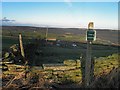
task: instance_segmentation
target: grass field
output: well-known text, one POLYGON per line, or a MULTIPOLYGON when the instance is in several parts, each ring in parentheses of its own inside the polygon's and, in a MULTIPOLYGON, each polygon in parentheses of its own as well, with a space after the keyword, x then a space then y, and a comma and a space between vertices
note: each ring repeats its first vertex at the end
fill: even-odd
MULTIPOLYGON (((36 46, 33 44, 34 46, 27 48, 27 46, 25 50, 27 58, 33 63, 38 65, 42 63, 62 63, 64 60, 69 59, 74 59, 72 60, 80 59, 81 54, 85 59, 86 55, 86 47, 87 47, 85 43, 86 42, 85 39, 85 31, 83 30, 79 30, 75 29, 75 32, 73 29, 63 29, 59 30, 59 29, 55 31, 55 29, 49 29, 48 38, 55 38, 58 40, 63 40, 68 42, 63 46, 61 46, 59 47, 55 45, 51 46, 36 46), (76 42, 77 46, 78 47, 73 47, 71 46, 73 42, 76 42), (67 35, 66 33, 70 31, 69 30, 71 31, 71 33, 67 35), (37 52, 41 52, 40 54, 37 52), (80 43, 83 42, 85 42, 84 43, 80 43), (38 55, 35 54, 38 53, 38 55), (32 62, 33 61, 35 62, 32 62)), ((20 32, 22 35, 24 45, 31 43, 35 43, 36 43, 35 39, 41 39, 45 38, 45 33, 46 29, 42 28, 35 28, 37 29, 30 27, 3 27, 4 31, 2 33, 2 50, 7 49, 14 44, 19 44, 19 41, 18 36, 20 32)), ((118 53, 118 48, 120 48, 116 46, 112 46, 110 42, 107 40, 102 40, 98 38, 97 39, 94 43, 92 47, 92 55, 93 59, 95 56, 96 58, 110 55, 114 53, 118 53)), ((103 33, 106 32, 107 31, 101 32, 103 33)), ((41 44, 41 42, 37 42, 40 44, 41 44)), ((114 31, 109 32, 110 33, 114 31)), ((108 34, 107 37, 109 36, 108 34)), ((98 35, 99 37, 99 34, 98 35)))
MULTIPOLYGON (((15 52, 10 49, 10 47, 15 45, 15 44, 19 45, 19 39, 18 37, 19 33, 22 33, 23 43, 24 45, 25 55, 29 65, 32 66, 29 74, 30 76, 28 77, 34 77, 33 80, 36 80, 36 77, 40 76, 38 79, 43 75, 45 80, 47 81, 52 80, 57 83, 60 83, 64 85, 67 84, 80 83, 82 79, 82 75, 84 75, 82 71, 84 71, 84 62, 86 59, 86 55, 87 47, 85 39, 85 33, 79 34, 74 35, 76 34, 64 35, 66 34, 62 32, 56 33, 58 34, 50 32, 47 38, 55 38, 61 41, 60 46, 58 46, 55 44, 47 44, 41 43, 43 42, 38 39, 42 39, 45 38, 45 31, 43 30, 38 33, 39 29, 37 32, 33 30, 26 30, 22 31, 24 29, 23 28, 20 30, 12 30, 12 31, 8 29, 3 31, 2 40, 2 48, 4 52, 6 52, 13 51, 12 52, 11 56, 8 57, 3 60, 12 60, 17 61, 13 66, 13 72, 12 69, 4 72, 3 73, 3 83, 6 83, 5 79, 6 81, 7 76, 13 75, 14 77, 18 75, 20 72, 24 71, 22 68, 22 71, 17 70, 14 66, 18 65, 18 62, 21 58, 19 48, 17 52, 15 52), (44 64, 59 64, 63 64, 64 60, 81 60, 80 67, 79 69, 77 68, 73 70, 57 71, 51 70, 43 70, 41 65, 44 64), (75 47, 71 46, 74 42, 77 46, 75 47), (61 73, 62 71, 62 75, 61 73)), ((94 75, 97 77, 101 75, 108 74, 110 73, 113 68, 118 68, 119 66, 118 54, 119 54, 118 50, 120 47, 116 45, 112 45, 112 43, 107 40, 97 38, 97 41, 93 43, 92 48, 92 59, 93 57, 95 61, 94 68, 94 75)), ((23 67, 24 63, 20 63, 19 65, 23 67)), ((23 81, 23 77, 19 80, 22 81, 23 81)), ((29 84, 29 80, 27 86, 31 85, 29 84)), ((109 36, 108 34, 107 39, 109 36)), ((30 79, 28 78, 27 78, 28 80, 30 79)), ((37 82, 36 82, 36 83, 40 84, 37 82)), ((16 83, 15 83, 16 85, 18 84, 16 83)))
MULTIPOLYGON (((73 48, 74 47, 69 48, 65 47, 67 48, 59 47, 40 47, 38 50, 38 48, 35 50, 30 49, 32 50, 30 51, 29 51, 28 55, 27 55, 30 61, 33 61, 34 58, 34 63, 40 65, 38 64, 45 63, 61 63, 65 60, 73 60, 80 59, 81 54, 82 55, 84 59, 86 56, 86 49, 85 49, 81 47, 73 48), (37 52, 41 51, 41 53, 37 55, 36 52, 37 50, 37 52), (31 51, 32 53, 30 53, 31 51), (32 54, 32 57, 31 55, 32 54), (29 57, 30 56, 30 59, 29 57)), ((92 54, 93 59, 95 56, 96 58, 100 57, 104 57, 110 55, 114 53, 118 53, 118 49, 116 47, 112 48, 114 47, 110 47, 111 48, 107 49, 108 47, 106 46, 104 46, 101 50, 99 49, 100 50, 95 49, 97 50, 91 50, 93 51, 92 54)))
MULTIPOLYGON (((4 47, 9 48, 10 44, 11 45, 10 43, 20 43, 17 40, 19 33, 21 33, 23 37, 24 41, 24 43, 27 43, 27 38, 28 40, 32 39, 36 39, 45 38, 46 32, 47 29, 45 28, 35 27, 19 26, 13 26, 9 27, 9 26, 4 27, 6 26, 2 27, 3 30, 2 31, 3 49, 4 47), (13 41, 14 40, 16 41, 13 41)), ((48 34, 47 38, 55 38, 59 40, 73 41, 76 42, 74 41, 81 42, 86 42, 86 29, 82 29, 70 28, 49 28, 48 30, 48 34)), ((93 43, 101 44, 105 44, 109 45, 114 44, 118 45, 118 36, 119 32, 116 30, 96 30, 97 32, 96 31, 97 35, 96 33, 97 40, 93 43)))
MULTIPOLYGON (((16 36, 2 36, 2 49, 7 49, 11 46, 15 44, 19 44, 19 40, 18 36, 14 37, 16 36)), ((32 39, 28 37, 27 39, 26 37, 24 38, 23 39, 24 44, 31 42, 32 42, 32 39)))

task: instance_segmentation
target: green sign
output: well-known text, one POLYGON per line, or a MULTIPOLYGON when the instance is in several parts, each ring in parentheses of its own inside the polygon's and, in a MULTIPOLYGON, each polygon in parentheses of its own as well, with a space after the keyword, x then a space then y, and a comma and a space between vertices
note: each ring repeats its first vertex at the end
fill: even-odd
POLYGON ((92 29, 88 29, 90 30, 87 30, 86 36, 86 40, 89 41, 95 41, 96 39, 96 31, 92 29))

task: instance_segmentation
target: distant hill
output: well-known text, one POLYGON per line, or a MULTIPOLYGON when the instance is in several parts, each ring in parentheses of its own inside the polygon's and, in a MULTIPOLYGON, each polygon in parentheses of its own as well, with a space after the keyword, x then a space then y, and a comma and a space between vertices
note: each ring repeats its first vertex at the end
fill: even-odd
MULTIPOLYGON (((118 44, 118 39, 120 39, 118 36, 118 35, 120 32, 117 30, 102 29, 96 29, 97 33, 96 31, 97 37, 98 39, 99 37, 99 39, 114 43, 114 44, 118 44)), ((62 34, 69 33, 76 35, 86 35, 86 29, 82 28, 84 29, 80 28, 53 28, 49 27, 48 29, 48 33, 58 34, 62 34)), ((30 31, 44 32, 44 34, 47 29, 46 27, 39 27, 25 26, 2 26, 2 30, 4 33, 4 30, 10 30, 15 31, 13 30, 18 31, 27 31, 25 32, 30 31)))

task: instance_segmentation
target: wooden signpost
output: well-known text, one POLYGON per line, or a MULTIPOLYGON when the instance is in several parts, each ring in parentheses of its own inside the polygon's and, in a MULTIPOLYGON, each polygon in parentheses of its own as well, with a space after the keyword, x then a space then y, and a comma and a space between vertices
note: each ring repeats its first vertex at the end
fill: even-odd
POLYGON ((90 84, 92 77, 91 73, 92 74, 93 74, 92 67, 91 64, 92 66, 92 60, 91 62, 92 55, 91 57, 92 51, 92 41, 95 41, 96 39, 96 32, 97 31, 93 30, 93 22, 90 22, 88 25, 88 30, 86 32, 87 48, 86 58, 85 67, 85 85, 87 88, 90 84), (92 71, 92 72, 91 72, 91 71, 92 71))

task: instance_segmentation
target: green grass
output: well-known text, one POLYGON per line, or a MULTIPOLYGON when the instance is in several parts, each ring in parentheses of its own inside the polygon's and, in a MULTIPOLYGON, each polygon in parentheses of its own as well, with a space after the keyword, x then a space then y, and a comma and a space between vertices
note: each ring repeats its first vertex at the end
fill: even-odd
MULTIPOLYGON (((118 56, 120 56, 119 54, 113 54, 106 57, 100 58, 95 59, 94 74, 96 77, 103 75, 105 75, 109 73, 110 73, 110 71, 114 68, 112 67, 117 68, 119 67, 119 63, 118 56)), ((65 84, 72 83, 76 83, 81 82, 82 78, 82 76, 81 69, 75 69, 77 70, 64 71, 64 73, 58 73, 58 78, 57 76, 58 80, 57 78, 58 81, 56 82, 65 84)), ((53 75, 51 74, 47 74, 47 76, 53 79, 55 79, 56 74, 55 77, 53 73, 53 75)), ((53 71, 56 72, 58 71, 53 71)))
MULTIPOLYGON (((44 63, 61 63, 65 60, 67 60, 71 59, 75 60, 80 58, 81 54, 85 57, 84 58, 86 57, 86 46, 87 48, 86 44, 78 44, 78 47, 74 48, 69 45, 72 45, 68 43, 67 45, 69 46, 65 47, 59 47, 55 46, 51 47, 47 46, 48 47, 41 47, 41 45, 38 49, 38 47, 33 48, 36 50, 34 51, 35 50, 29 50, 32 48, 28 48, 29 52, 25 52, 27 53, 25 54, 29 56, 27 57, 30 61, 31 63, 35 63, 39 65, 39 64, 44 63), (42 51, 42 53, 44 55, 35 55, 35 52, 39 51, 37 52, 42 51)), ((40 32, 26 31, 22 32, 24 31, 11 31, 11 32, 6 30, 4 32, 3 30, 2 42, 3 40, 2 45, 2 49, 7 49, 14 44, 19 44, 19 40, 18 37, 19 33, 22 33, 23 39, 23 43, 26 44, 30 42, 34 42, 34 39, 37 38, 44 38, 45 36, 45 32, 40 32)), ((112 55, 114 53, 118 53, 118 49, 119 48, 108 45, 106 46, 104 45, 102 45, 94 44, 96 45, 92 45, 92 55, 93 59, 95 56, 96 58, 100 57, 104 57, 110 55, 112 55)), ((85 37, 84 36, 76 35, 70 35, 70 37, 59 37, 62 35, 58 34, 49 33, 48 38, 56 38, 61 40, 74 41, 85 41, 85 37)))
MULTIPOLYGON (((73 60, 80 59, 81 53, 84 59, 86 56, 86 49, 85 49, 82 47, 81 46, 76 48, 68 47, 70 48, 66 47, 56 47, 58 46, 49 47, 51 46, 43 47, 42 46, 38 48, 37 47, 35 51, 31 50, 28 54, 28 57, 30 60, 32 64, 32 62, 34 58, 34 63, 38 64, 43 63, 62 63, 64 60, 68 60, 72 59, 73 60), (36 50, 37 52, 41 51, 42 53, 42 55, 37 55, 35 54, 36 50), (33 55, 32 58, 29 58, 30 55, 31 56, 32 55, 33 55)), ((103 47, 102 45, 102 50, 92 50, 92 55, 93 59, 95 56, 96 58, 100 57, 104 57, 110 55, 112 55, 114 53, 118 53, 118 52, 117 48, 110 47, 113 48, 108 50, 106 48, 108 47, 106 46, 103 47)), ((85 46, 84 44, 83 46, 85 46)), ((99 47, 101 47, 100 45, 99 47)))
POLYGON ((58 37, 58 39, 68 41, 73 41, 76 42, 74 41, 80 42, 81 40, 81 42, 85 41, 85 36, 76 35, 72 35, 69 37, 70 36, 66 37, 58 37))
MULTIPOLYGON (((59 72, 61 71, 51 70, 45 70, 47 71, 41 70, 37 70, 33 69, 33 71, 31 68, 31 73, 35 73, 39 74, 40 72, 44 73, 45 71, 46 75, 45 73, 44 76, 47 80, 52 79, 57 83, 66 84, 77 83, 81 82, 82 78, 82 74, 81 69, 71 70, 66 71, 62 72, 61 70, 62 73, 59 72)), ((99 75, 107 74, 114 68, 112 67, 118 68, 119 66, 119 61, 118 56, 119 58, 120 54, 114 54, 104 57, 100 57, 95 59, 94 74, 96 77, 101 76, 99 75)), ((2 73, 7 74, 17 74, 15 75, 19 74, 14 72, 14 73, 12 72, 14 71, 7 71, 2 73)))
POLYGON ((4 37, 3 35, 2 40, 2 48, 5 49, 3 48, 8 48, 14 44, 18 44, 19 42, 18 41, 18 37, 13 37, 15 38, 11 37, 4 37))
MULTIPOLYGON (((11 36, 2 36, 2 49, 7 49, 11 46, 15 44, 19 44, 19 38, 14 36, 15 37, 11 36)), ((34 42, 33 41, 31 38, 27 37, 24 38, 23 36, 23 43, 25 44, 30 42, 34 42)))

